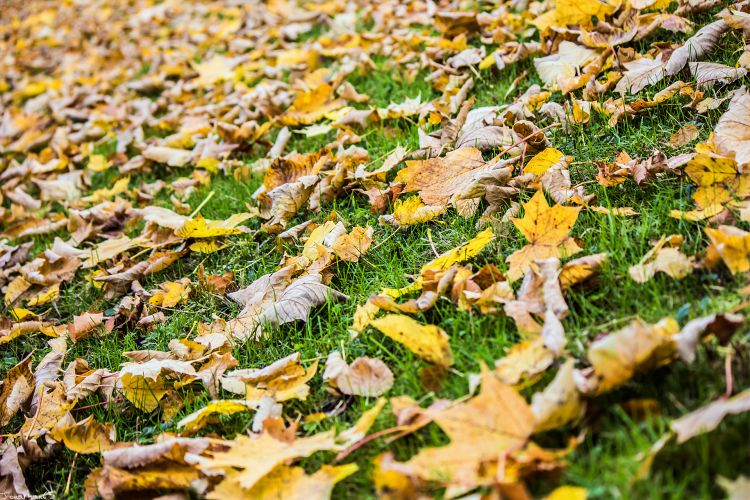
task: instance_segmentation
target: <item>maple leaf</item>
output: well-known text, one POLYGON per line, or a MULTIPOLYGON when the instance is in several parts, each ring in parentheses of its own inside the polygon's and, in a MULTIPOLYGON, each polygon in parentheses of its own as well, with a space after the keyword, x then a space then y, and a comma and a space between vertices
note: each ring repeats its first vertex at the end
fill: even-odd
POLYGON ((296 500, 317 499, 330 499, 334 485, 349 476, 358 470, 356 463, 337 466, 325 465, 312 474, 307 474, 302 467, 292 467, 281 465, 275 468, 266 476, 249 489, 244 488, 237 479, 242 473, 230 472, 225 479, 205 497, 209 499, 222 500, 228 498, 270 500, 281 498, 296 500))
POLYGON ((202 459, 199 466, 204 470, 209 471, 242 469, 233 478, 242 488, 249 489, 270 473, 277 466, 301 458, 309 456, 319 451, 336 449, 335 434, 332 430, 308 437, 298 438, 290 442, 278 440, 266 432, 256 437, 239 436, 234 440, 227 443, 229 448, 225 451, 212 453, 209 457, 202 459))
POLYGON ((537 191, 530 201, 523 204, 525 212, 523 219, 515 218, 511 219, 513 223, 529 242, 526 246, 510 255, 505 261, 509 264, 508 279, 514 281, 523 275, 534 261, 554 257, 566 257, 582 251, 574 239, 567 234, 574 225, 581 207, 566 207, 558 205, 550 207, 541 191, 537 191))
POLYGON ((587 356, 592 366, 595 377, 593 381, 591 391, 598 394, 608 391, 628 381, 637 373, 669 363, 676 354, 676 347, 673 337, 680 330, 677 324, 672 318, 665 318, 655 324, 647 324, 639 320, 634 320, 629 326, 608 335, 592 343, 587 352, 587 356))
POLYGON ((449 152, 445 157, 431 158, 427 160, 414 160, 406 162, 406 167, 399 171, 394 181, 394 183, 405 183, 405 192, 418 192, 421 199, 426 205, 443 206, 456 202, 456 194, 461 192, 473 179, 477 175, 493 166, 483 160, 481 151, 472 147, 466 147, 449 152))
POLYGON ((444 482, 467 486, 474 486, 480 473, 479 468, 482 462, 492 460, 523 446, 533 431, 534 425, 534 416, 525 401, 514 389, 498 381, 487 369, 483 367, 482 378, 482 386, 479 394, 465 402, 454 405, 436 414, 434 420, 452 441, 448 446, 423 449, 405 464, 416 474, 424 479, 438 479, 444 482))

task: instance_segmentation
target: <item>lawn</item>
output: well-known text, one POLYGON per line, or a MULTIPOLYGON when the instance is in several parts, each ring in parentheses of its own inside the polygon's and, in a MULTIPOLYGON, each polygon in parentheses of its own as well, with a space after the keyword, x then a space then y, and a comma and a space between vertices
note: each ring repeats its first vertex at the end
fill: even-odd
MULTIPOLYGON (((650 324, 670 316, 681 325, 714 313, 741 313, 746 304, 740 290, 748 284, 746 271, 736 272, 706 254, 711 241, 704 229, 724 224, 748 231, 750 224, 733 208, 720 207, 724 215, 694 221, 672 216, 672 211, 693 211, 696 184, 681 166, 639 184, 630 178, 610 187, 596 181, 600 166, 612 164, 620 151, 643 161, 659 150, 668 158, 697 151, 696 145, 709 142, 730 101, 701 113, 691 106, 687 92, 612 124, 609 114, 592 109, 585 123, 573 121, 544 130, 550 146, 573 158, 567 168, 572 186, 581 186, 594 200, 581 209, 570 233, 582 250, 576 257, 604 253, 608 259, 589 282, 564 290, 569 312, 563 320, 566 347, 548 367, 512 386, 527 401, 549 384, 569 356, 582 368, 590 365, 586 354, 594 340, 628 326, 637 317, 650 324), (694 258, 695 267, 680 280, 661 272, 640 284, 628 272, 666 235, 682 235, 681 253, 694 258), (684 144, 672 145, 669 138, 688 123, 696 126, 700 135, 684 144), (632 207, 636 216, 615 215, 620 207, 632 207)), ((349 298, 312 307, 306 320, 265 326, 260 340, 230 338, 237 369, 262 368, 297 351, 304 366, 320 361, 306 397, 283 401, 283 420, 298 423, 297 438, 350 428, 379 398, 336 393, 322 377, 328 354, 339 350, 349 363, 361 356, 383 360, 395 380, 385 397, 410 396, 423 408, 436 401, 468 398, 483 364, 492 368, 512 347, 529 338, 501 308, 485 314, 477 307, 458 307, 449 287, 430 309, 409 315, 422 324, 437 325, 449 335, 454 364, 431 371, 436 365, 369 325, 356 335, 352 328, 356 310, 385 288, 402 288, 415 282, 423 265, 490 228, 495 238, 465 264, 474 272, 491 263, 507 275, 509 256, 529 243, 511 221, 501 219, 510 202, 528 204, 538 190, 528 184, 489 219, 482 217, 487 201, 466 218, 453 207, 431 220, 398 228, 383 223, 352 178, 318 211, 304 206, 290 217, 285 229, 310 220, 321 225, 330 220, 373 229, 371 247, 354 262, 336 258, 325 266, 330 287, 349 298)), ((57 31, 73 12, 90 21, 102 16, 106 34, 86 33, 87 45, 104 47, 130 39, 122 13, 142 11, 152 2, 69 4, 53 20, 42 18, 54 4, 39 1, 16 6, 2 22, 2 47, 30 61, 17 60, 22 76, 10 73, 10 61, 1 64, 2 112, 52 113, 42 99, 38 111, 28 104, 40 95, 60 96, 73 89, 153 103, 165 99, 179 111, 212 121, 209 130, 195 133, 200 139, 215 131, 214 122, 228 119, 210 108, 240 85, 245 92, 267 82, 284 82, 286 90, 271 89, 283 104, 276 112, 281 117, 295 94, 304 92, 303 78, 315 81, 306 55, 298 65, 265 72, 254 61, 268 62, 262 46, 233 45, 231 40, 251 40, 268 29, 268 51, 297 48, 320 52, 319 77, 328 80, 345 64, 345 56, 324 43, 348 31, 330 19, 345 12, 346 2, 318 3, 312 29, 279 44, 276 30, 295 24, 284 16, 282 1, 243 9, 216 2, 175 7, 180 16, 191 15, 196 38, 158 14, 133 29, 165 51, 161 60, 142 45, 135 55, 121 56, 128 67, 101 74, 84 58, 66 61, 53 49, 52 68, 36 68, 31 58, 44 53, 42 25, 57 31), (185 94, 160 95, 216 54, 247 56, 226 78, 185 94), (121 83, 165 75, 171 86, 123 94, 121 83), (252 18, 253 8, 276 13, 253 29, 228 27, 233 16, 252 18), (56 80, 35 96, 27 86, 46 77, 56 80), (180 72, 167 68, 182 60, 178 50, 189 50, 191 59, 180 72), (82 66, 78 80, 65 80, 65 65, 82 66), (165 50, 164 37, 175 39, 174 54, 165 50), (231 35, 207 30, 214 21, 231 35)), ((677 444, 671 424, 678 418, 731 393, 739 394, 750 386, 747 326, 741 325, 728 342, 706 337, 691 364, 671 355, 657 366, 640 367, 613 389, 587 399, 586 411, 578 418, 531 438, 539 447, 568 450, 552 470, 523 471, 518 481, 532 497, 543 497, 561 485, 584 487, 588 498, 716 498, 725 495, 721 480, 750 475, 750 413, 729 416, 714 430, 677 444), (651 450, 662 438, 670 440, 656 453, 651 450)), ((244 288, 303 251, 306 238, 280 240, 267 230, 262 212, 241 223, 248 231, 220 238, 225 247, 209 254, 186 250, 171 266, 137 280, 146 291, 187 277, 192 284, 188 297, 172 306, 151 308, 165 314, 165 321, 147 327, 123 320, 117 304, 135 289, 108 298, 95 278, 153 255, 151 247, 135 248, 76 273, 61 285, 58 298, 34 307, 27 296, 4 304, 5 331, 18 321, 21 308, 48 324, 65 326, 85 312, 103 312, 103 323, 81 340, 68 339, 58 378, 71 361, 83 358, 91 369, 121 370, 125 351, 169 351, 173 339, 196 338, 208 323, 236 318, 243 307, 202 283, 200 276, 233 273, 232 290, 244 288), (103 328, 110 317, 115 328, 103 328)), ((213 170, 193 158, 180 168, 152 160, 128 173, 128 190, 108 198, 128 200, 127 214, 80 245, 85 250, 111 237, 143 235, 145 222, 131 212, 150 205, 178 211, 170 188, 142 197, 144 184, 201 178, 181 201, 181 213, 218 221, 255 209, 267 166, 264 161, 283 124, 275 123, 258 140, 246 139, 213 170)), ((68 152, 70 166, 57 171, 38 171, 6 184, 2 225, 6 247, 33 242, 27 262, 72 233, 66 228, 15 238, 10 231, 21 220, 61 214, 68 219, 96 203, 44 198, 34 179, 54 180, 64 171, 85 170, 90 182, 80 189, 83 195, 111 187, 125 175, 116 168, 143 151, 137 140, 119 152, 117 134, 132 127, 133 117, 115 112, 101 137, 87 137, 68 152), (12 214, 16 201, 8 194, 19 185, 43 204, 12 214), (114 165, 99 172, 88 167, 92 156, 101 156, 114 165)), ((147 445, 172 434, 228 440, 253 433, 254 410, 216 416, 209 424, 191 434, 177 424, 215 399, 199 382, 176 386, 151 412, 139 408, 117 387, 109 400, 96 393, 72 402, 69 411, 75 423, 91 415, 96 422, 115 425, 117 443, 147 445)), ((447 94, 427 80, 434 67, 419 63, 419 55, 445 62, 435 40, 451 41, 439 25, 427 26, 414 21, 406 27, 415 40, 368 54, 372 65, 350 60, 357 68, 344 77, 368 102, 346 104, 356 109, 377 109, 417 97, 421 103, 442 102, 447 94)), ((55 499, 92 496, 87 477, 104 462, 101 453, 79 453, 65 443, 46 456, 33 456, 25 424, 40 418, 24 403, 2 429, 4 446, 27 446, 20 467, 31 494, 53 493, 55 499)), ((359 443, 339 464, 356 463, 358 470, 335 485, 332 498, 410 497, 418 494, 444 496, 451 480, 413 479, 418 489, 398 492, 376 483, 374 465, 383 452, 404 463, 426 448, 448 445, 451 439, 437 423, 430 423, 393 442, 383 437, 359 443)), ((572 106, 572 99, 584 99, 580 87, 565 95, 541 79, 533 60, 542 53, 499 69, 472 64, 455 71, 473 78, 473 109, 514 104, 534 84, 552 91, 547 101, 572 106)), ((365 169, 374 171, 400 146, 412 153, 422 147, 419 133, 443 129, 436 110, 437 124, 425 113, 371 121, 366 127, 353 129, 360 139, 355 145, 368 153, 365 169)), ((532 16, 518 3, 444 2, 437 11, 507 11, 507 27, 523 41, 539 39, 539 31, 528 23, 554 2, 534 3, 532 16)), ((35 368, 50 351, 49 337, 36 330, 1 343, 0 372, 7 392, 9 371, 30 355, 35 368)), ((310 123, 288 124, 293 133, 283 153, 326 153, 343 128, 329 128, 312 138, 299 133, 311 125, 336 121, 322 115, 310 123)), ((2 132, 0 170, 6 172, 30 156, 43 163, 59 154, 45 144, 15 151, 7 146, 20 135, 2 132)), ((742 30, 728 30, 705 60, 735 68, 745 46, 742 30)), ((692 34, 659 31, 619 48, 641 54, 683 44, 692 34)), ((162 107, 141 140, 154 145, 180 130, 181 117, 165 119, 171 110, 162 107)), ((696 90, 688 70, 625 96, 625 102, 650 99, 680 79, 696 90)), ((350 4, 359 33, 377 33, 376 6, 363 2, 350 4)), ((181 491, 200 498, 206 491, 170 485, 155 488, 123 487, 134 499, 181 491)), ((339 450, 324 450, 294 461, 310 474, 335 461, 339 450)), ((716 20, 725 3, 683 13, 696 29, 716 20)), ((508 42, 501 37, 489 44, 474 28, 465 30, 467 47, 486 47, 487 55, 508 42)), ((721 97, 747 83, 745 77, 703 88, 704 98, 721 97)), ((513 497, 507 483, 485 482, 452 493, 494 492, 513 497)), ((390 429, 398 423, 389 404, 379 414, 368 434, 390 429)), ((94 120, 89 116, 36 125, 43 131, 94 120)), ((4 491, 13 492, 12 466, 0 463, 4 491)), ((89 107, 79 99, 70 105, 107 116, 106 105, 89 107)), ((424 10, 424 3, 385 2, 384 6, 424 10)), ((611 88, 588 101, 600 103, 619 96, 611 88)), ((42 444, 65 411, 60 413, 37 438, 42 444)), ((506 147, 499 145, 482 152, 487 163, 506 147)), ((383 185, 391 184, 404 165, 400 160, 383 185)), ((644 12, 675 12, 675 2, 661 10, 648 6, 644 12)), ((16 271, 5 267, 5 292, 16 271)), ((536 108, 529 120, 548 125, 536 108)), ((245 120, 273 121, 258 112, 245 120)), ((388 38, 399 23, 388 17, 388 38)), ((750 193, 732 193, 738 204, 750 193)), ((239 397, 221 389, 219 399, 239 397)), ((389 199, 384 214, 393 213, 394 203, 389 199)), ((182 240, 160 250, 186 246, 182 240)), ((240 115, 255 104, 242 103, 240 115)), ((625 72, 614 61, 612 71, 625 72)))

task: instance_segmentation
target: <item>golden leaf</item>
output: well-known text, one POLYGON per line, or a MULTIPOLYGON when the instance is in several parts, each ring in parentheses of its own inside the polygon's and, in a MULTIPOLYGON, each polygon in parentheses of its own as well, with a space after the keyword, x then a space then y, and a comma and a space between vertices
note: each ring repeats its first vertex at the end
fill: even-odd
POLYGON ((648 324, 636 319, 628 326, 593 342, 587 352, 587 357, 593 368, 595 379, 592 390, 594 394, 601 394, 627 382, 637 373, 658 367, 671 361, 676 354, 676 345, 673 337, 679 330, 679 326, 672 318, 665 318, 655 324, 648 324))
POLYGON ((533 174, 539 176, 545 173, 552 166, 564 158, 564 154, 560 151, 554 148, 547 148, 534 156, 525 166, 523 170, 524 174, 533 174))
POLYGON ((445 331, 435 325, 424 325, 407 316, 399 314, 390 314, 374 320, 368 324, 397 342, 402 344, 416 354, 431 362, 444 366, 451 366, 453 362, 453 357, 449 342, 449 338, 445 331))
POLYGON ((319 451, 336 449, 333 430, 308 437, 298 438, 290 442, 281 441, 273 437, 267 432, 253 438, 241 435, 232 441, 227 442, 228 449, 224 451, 214 452, 207 458, 201 460, 200 468, 205 471, 225 471, 229 472, 240 469, 233 478, 243 488, 248 489, 254 486, 271 472, 279 465, 289 463, 300 458, 307 457, 319 451))
POLYGON ((337 466, 324 465, 313 474, 308 475, 302 467, 291 467, 284 465, 280 465, 275 468, 266 476, 260 480, 250 489, 243 488, 237 479, 241 472, 230 472, 226 477, 206 498, 213 500, 237 499, 258 500, 277 500, 281 498, 288 500, 329 500, 335 484, 349 476, 358 470, 356 463, 337 466))
POLYGON ((537 191, 530 201, 523 204, 526 213, 522 219, 516 218, 511 219, 513 223, 529 242, 526 246, 510 255, 506 260, 509 265, 508 277, 509 281, 514 281, 523 275, 534 261, 555 257, 563 257, 573 255, 581 250, 577 243, 568 234, 576 220, 581 207, 568 207, 557 205, 550 207, 541 191, 537 191))
POLYGON ((734 226, 729 226, 723 225, 716 228, 705 227, 705 233, 709 237, 712 246, 730 270, 732 274, 737 274, 750 270, 750 261, 748 257, 750 254, 750 233, 734 226))
POLYGON ((420 274, 424 275, 427 271, 438 271, 448 269, 455 264, 463 262, 475 256, 491 242, 495 238, 491 228, 487 228, 472 239, 465 243, 443 254, 421 267, 420 274))
POLYGON ((531 435, 534 427, 534 416, 526 402, 513 388, 498 381, 487 368, 483 366, 481 393, 465 402, 457 404, 437 413, 434 420, 452 441, 448 446, 423 449, 406 464, 421 478, 472 486, 475 482, 482 462, 496 459, 523 446, 531 435))
POLYGON ((239 234, 244 230, 236 227, 241 223, 253 217, 248 213, 239 213, 233 215, 224 221, 207 220, 200 216, 194 219, 186 221, 182 227, 175 232, 176 235, 183 238, 210 238, 220 236, 239 234))
POLYGON ((54 427, 49 435, 56 441, 61 442, 69 449, 77 453, 87 454, 98 453, 113 448, 115 439, 114 428, 114 424, 100 424, 93 419, 93 414, 85 419, 72 425, 54 427))
POLYGON ((202 408, 181 419, 177 424, 179 427, 183 427, 187 431, 196 431, 206 426, 214 415, 229 415, 257 408, 257 403, 243 400, 218 400, 212 401, 202 408))

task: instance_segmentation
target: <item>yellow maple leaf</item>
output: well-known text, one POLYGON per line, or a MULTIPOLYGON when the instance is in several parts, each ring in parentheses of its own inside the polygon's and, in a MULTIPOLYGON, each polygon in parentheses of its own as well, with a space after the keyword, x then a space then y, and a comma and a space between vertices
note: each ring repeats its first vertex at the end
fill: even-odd
POLYGON ((558 258, 572 255, 582 250, 573 238, 567 234, 574 225, 581 207, 569 207, 558 205, 550 207, 541 191, 537 191, 530 201, 523 204, 525 211, 524 218, 513 218, 512 222, 530 243, 509 256, 505 261, 509 264, 508 279, 513 281, 521 277, 534 261, 554 257, 558 258))
POLYGON ((241 469, 233 478, 242 488, 248 489, 254 486, 281 464, 287 463, 293 460, 309 456, 319 451, 336 449, 335 436, 334 430, 296 439, 290 442, 278 440, 266 432, 257 437, 238 436, 235 440, 228 442, 229 448, 225 451, 215 453, 201 462, 202 470, 222 470, 233 471, 237 468, 241 469))
POLYGON ((229 498, 241 500, 275 500, 280 498, 291 499, 319 499, 330 498, 334 485, 349 476, 358 470, 358 466, 354 463, 337 466, 324 465, 317 472, 308 475, 302 467, 291 467, 284 465, 280 465, 259 481, 250 489, 244 489, 237 479, 241 473, 233 471, 227 474, 226 478, 206 497, 210 500, 223 500, 229 498))
POLYGON ((597 0, 556 0, 554 9, 546 12, 530 22, 542 32, 551 27, 564 27, 567 25, 591 25, 592 17, 596 17, 601 20, 606 16, 613 13, 617 7, 618 1, 614 4, 608 2, 597 0))
POLYGON ((593 342, 587 351, 587 355, 596 376, 594 385, 590 391, 594 394, 602 394, 628 381, 639 372, 657 367, 670 362, 676 354, 676 345, 672 337, 680 330, 678 323, 671 318, 665 318, 655 324, 647 324, 638 319, 622 329, 593 342))
POLYGON ((90 156, 87 168, 95 172, 102 172, 106 170, 112 166, 112 163, 108 161, 104 155, 99 154, 95 154, 90 156))
POLYGON ((709 145, 700 144, 696 147, 697 153, 685 168, 685 172, 698 186, 693 195, 693 200, 700 209, 708 209, 712 207, 723 205, 732 200, 734 196, 742 197, 750 195, 750 176, 739 171, 736 161, 732 158, 720 156, 714 153, 709 145))
POLYGON ((534 430, 534 416, 524 399, 513 388, 498 381, 487 368, 483 366, 480 393, 466 402, 453 405, 435 416, 435 421, 451 440, 450 445, 423 449, 407 463, 418 476, 424 479, 445 481, 457 484, 475 484, 483 463, 492 460, 496 460, 504 454, 522 447, 534 430))
POLYGON ((288 110, 278 118, 281 123, 285 125, 309 125, 321 119, 328 113, 342 107, 343 101, 339 99, 334 99, 334 90, 331 85, 324 83, 310 91, 299 93, 288 110))
POLYGON ((195 82, 200 86, 205 87, 210 86, 220 81, 232 79, 234 72, 234 68, 236 65, 232 59, 221 55, 215 55, 210 59, 193 65, 193 67, 199 75, 195 82))

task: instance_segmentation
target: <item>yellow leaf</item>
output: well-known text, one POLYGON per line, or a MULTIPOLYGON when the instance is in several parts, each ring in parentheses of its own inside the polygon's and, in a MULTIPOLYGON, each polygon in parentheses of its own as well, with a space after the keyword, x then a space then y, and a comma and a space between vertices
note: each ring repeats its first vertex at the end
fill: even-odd
POLYGON ((705 231, 710 240, 712 245, 732 273, 735 274, 750 271, 750 260, 747 258, 750 253, 750 233, 734 226, 730 226, 722 225, 715 229, 706 226, 705 231))
POLYGON ((59 282, 44 289, 37 294, 33 296, 29 299, 28 306, 33 307, 43 305, 51 302, 57 299, 59 295, 59 282))
POLYGON ((685 168, 685 172, 698 186, 693 195, 693 200, 700 209, 707 209, 714 206, 722 205, 730 201, 735 197, 743 198, 750 195, 750 176, 744 172, 740 173, 735 159, 720 156, 713 153, 704 145, 698 145, 696 154, 685 168))
POLYGON ((33 285, 21 276, 16 276, 7 286, 4 298, 4 302, 7 306, 14 302, 30 288, 33 286, 33 285))
POLYGON ((32 394, 34 390, 34 376, 31 371, 32 357, 29 355, 19 363, 8 370, 5 378, 0 387, 0 427, 7 425, 15 414, 32 394))
POLYGON ((332 86, 324 82, 311 91, 299 93, 288 110, 279 117, 279 121, 285 125, 309 125, 319 120, 329 113, 343 106, 343 101, 339 99, 334 99, 334 91, 332 86))
POLYGON ((556 0, 554 9, 543 14, 531 22, 534 25, 542 32, 551 27, 564 27, 568 25, 590 25, 593 17, 602 20, 608 15, 612 14, 619 4, 619 2, 614 4, 598 0, 556 0))
POLYGON ((459 484, 474 484, 483 464, 522 447, 531 435, 534 425, 534 416, 523 398, 511 387, 500 382, 483 365, 481 390, 478 395, 465 402, 453 405, 435 415, 435 421, 449 437, 451 441, 447 446, 423 449, 407 463, 422 478, 428 480, 437 480, 459 484))
POLYGON ((257 408, 257 404, 243 400, 217 400, 209 403, 204 407, 185 417, 176 424, 180 427, 184 427, 186 431, 196 431, 206 426, 210 421, 211 417, 218 414, 225 415, 229 415, 257 408))
POLYGON ((545 371, 554 361, 556 356, 546 345, 541 336, 534 339, 522 342, 512 347, 505 356, 497 361, 494 372, 501 382, 511 385, 516 385, 524 379, 530 379, 545 371))
POLYGON ((232 441, 227 442, 228 450, 215 452, 209 457, 202 460, 200 467, 205 471, 222 471, 231 472, 241 469, 232 477, 242 488, 249 489, 256 485, 279 465, 288 463, 294 460, 309 456, 318 451, 336 449, 333 430, 308 437, 299 438, 290 442, 278 440, 266 432, 256 437, 249 437, 241 435, 232 441))
POLYGON ((90 195, 83 198, 83 201, 96 204, 123 193, 127 190, 130 181, 130 177, 125 177, 116 181, 112 187, 113 188, 103 188, 95 191, 90 195))
POLYGON ((564 158, 564 154, 558 150, 550 147, 542 151, 533 157, 524 168, 523 172, 526 174, 533 174, 539 176, 543 174, 552 166, 564 158))
POLYGON ((90 156, 87 168, 95 172, 102 172, 110 168, 112 164, 108 161, 104 155, 99 154, 95 154, 90 156))
POLYGON ((233 215, 225 221, 215 220, 206 220, 201 215, 194 219, 186 221, 182 227, 174 233, 178 236, 184 238, 210 238, 220 236, 238 234, 242 233, 242 229, 235 227, 253 216, 248 213, 240 213, 233 215))
POLYGON ((173 307, 178 304, 187 300, 191 291, 191 283, 186 277, 178 281, 161 283, 159 286, 161 288, 155 292, 149 299, 148 302, 153 305, 165 307, 173 307))
POLYGON ((429 271, 439 271, 447 269, 458 263, 463 262, 477 255, 483 249, 494 239, 494 235, 491 229, 487 228, 476 236, 471 240, 441 255, 423 266, 419 273, 423 275, 429 271))
POLYGON ((209 254, 223 249, 227 247, 227 245, 215 240, 199 240, 195 241, 189 245, 189 249, 194 252, 199 253, 209 254))
POLYGON ((648 324, 636 319, 628 326, 593 342, 588 349, 587 356, 594 370, 595 382, 591 390, 594 394, 601 394, 627 382, 639 372, 658 367, 671 361, 676 353, 676 345, 672 337, 680 331, 679 325, 671 318, 665 318, 655 324, 648 324))
POLYGON ((37 316, 34 312, 27 309, 22 308, 18 307, 12 309, 12 314, 17 320, 21 321, 27 318, 37 316))
POLYGON ((511 219, 513 223, 529 242, 526 246, 510 255, 506 260, 509 265, 508 277, 509 281, 514 281, 523 275, 534 261, 555 257, 559 258, 573 255, 581 250, 577 243, 567 234, 574 225, 581 207, 568 207, 557 205, 550 207, 541 191, 537 191, 530 201, 523 204, 526 213, 522 219, 516 218, 511 219))
POLYGON ((333 244, 332 249, 339 259, 351 262, 357 262, 361 256, 366 253, 373 241, 372 236, 373 232, 373 228, 368 226, 367 228, 356 226, 350 233, 342 235, 333 244))
POLYGON ((448 209, 444 206, 428 206, 423 203, 419 196, 413 196, 403 200, 396 200, 394 207, 394 213, 390 216, 386 215, 381 217, 381 221, 398 227, 403 227, 427 222, 436 218, 448 209))
POLYGON ((200 86, 207 87, 221 81, 231 79, 234 74, 234 68, 236 64, 232 59, 221 55, 215 55, 210 59, 197 64, 192 64, 195 70, 200 76, 194 81, 200 86))
POLYGON ((75 452, 84 454, 99 453, 113 448, 115 439, 114 428, 114 424, 100 424, 94 420, 92 415, 83 420, 72 425, 61 427, 55 426, 49 434, 56 441, 64 443, 67 448, 75 452))
POLYGON ((586 500, 587 496, 587 491, 584 487, 568 486, 559 486, 543 499, 546 500, 586 500))
POLYGON ((449 342, 449 338, 445 331, 435 325, 424 325, 407 316, 399 314, 390 314, 370 322, 370 326, 374 327, 393 340, 402 344, 416 354, 431 362, 444 366, 451 366, 453 362, 453 357, 449 342))
POLYGON ((316 473, 308 475, 302 467, 291 467, 284 465, 280 465, 259 481, 250 489, 243 488, 237 478, 241 474, 232 470, 226 477, 214 490, 207 495, 208 500, 223 500, 227 499, 246 500, 270 500, 287 499, 291 500, 324 499, 330 498, 334 485, 349 476, 358 470, 358 466, 354 463, 338 466, 323 465, 316 473))
POLYGON ((569 358, 559 369, 555 377, 545 389, 534 394, 531 407, 535 417, 535 434, 558 428, 578 418, 583 412, 585 404, 575 381, 575 360, 569 358))

